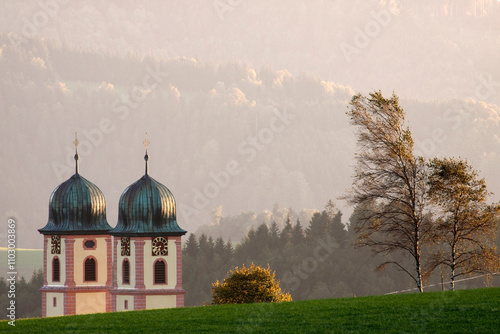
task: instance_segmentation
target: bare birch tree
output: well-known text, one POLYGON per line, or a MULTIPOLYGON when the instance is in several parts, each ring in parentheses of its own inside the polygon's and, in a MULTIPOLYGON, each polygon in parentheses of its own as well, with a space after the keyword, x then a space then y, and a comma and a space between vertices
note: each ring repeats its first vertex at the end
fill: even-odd
POLYGON ((414 280, 419 291, 423 292, 422 272, 422 246, 426 241, 429 234, 430 224, 425 218, 426 180, 426 166, 423 159, 415 157, 413 151, 413 141, 410 130, 404 127, 405 114, 396 95, 392 95, 389 99, 384 98, 379 90, 366 97, 359 94, 353 97, 347 114, 350 118, 350 123, 356 127, 357 143, 356 164, 352 188, 344 198, 352 205, 364 207, 366 212, 355 228, 357 246, 369 246, 374 252, 388 255, 388 260, 377 267, 381 269, 390 264, 394 265, 405 272, 414 280), (414 265, 413 269, 409 268, 396 257, 394 253, 410 256, 414 265))

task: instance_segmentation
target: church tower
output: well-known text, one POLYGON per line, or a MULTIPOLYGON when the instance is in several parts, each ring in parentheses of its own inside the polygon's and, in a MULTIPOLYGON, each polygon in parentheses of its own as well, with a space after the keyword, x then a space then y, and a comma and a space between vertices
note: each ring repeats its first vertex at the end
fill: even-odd
POLYGON ((113 282, 112 297, 113 311, 135 310, 180 307, 184 306, 184 297, 185 291, 182 287, 182 269, 181 236, 187 232, 178 226, 176 219, 176 209, 174 197, 168 188, 151 177, 148 170, 148 163, 149 157, 147 151, 148 141, 146 137, 145 172, 144 176, 124 190, 119 201, 119 213, 117 226, 109 232, 114 236, 114 266, 116 274, 113 282))
POLYGON ((43 263, 42 312, 42 317, 103 312, 112 311, 112 301, 110 291, 112 287, 112 238, 108 233, 111 228, 106 219, 105 197, 99 188, 94 184, 81 176, 78 169, 78 140, 75 133, 75 145, 76 149, 75 160, 75 174, 53 191, 49 201, 49 218, 45 227, 38 230, 43 236, 43 263))

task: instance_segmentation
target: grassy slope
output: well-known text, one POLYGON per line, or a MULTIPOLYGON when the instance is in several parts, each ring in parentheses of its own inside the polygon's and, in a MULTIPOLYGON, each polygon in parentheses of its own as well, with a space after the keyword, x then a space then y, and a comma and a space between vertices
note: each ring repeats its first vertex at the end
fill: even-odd
MULTIPOLYGON (((500 288, 466 290, 451 292, 439 292, 339 299, 331 299, 272 304, 258 304, 230 305, 114 313, 37 319, 17 320, 16 329, 24 333, 116 333, 169 332, 223 333, 240 332, 291 333, 355 332, 360 333, 376 332, 391 333, 422 333, 426 332, 471 333, 495 333, 500 327, 500 288)), ((5 329, 7 324, 3 321, 0 325, 0 330, 5 329)))

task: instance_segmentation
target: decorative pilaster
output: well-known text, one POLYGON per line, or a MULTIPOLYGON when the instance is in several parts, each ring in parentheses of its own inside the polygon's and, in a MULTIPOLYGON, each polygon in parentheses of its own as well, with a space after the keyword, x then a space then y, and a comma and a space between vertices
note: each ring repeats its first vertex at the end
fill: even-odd
POLYGON ((113 240, 113 246, 114 244, 113 251, 113 287, 115 290, 118 286, 117 282, 118 262, 118 252, 117 250, 119 246, 118 245, 118 239, 120 238, 114 237, 113 240))
POLYGON ((176 297, 176 306, 177 308, 181 307, 184 307, 184 294, 177 294, 176 297))
POLYGON ((176 283, 175 288, 178 289, 182 289, 182 256, 181 237, 179 236, 172 237, 174 238, 176 249, 176 283))
POLYGON ((41 292, 42 298, 42 317, 46 317, 46 292, 44 291, 41 292))
MULTIPOLYGON (((114 237, 113 238, 113 242, 112 242, 114 246, 113 249, 113 279, 112 277, 113 285, 113 289, 117 289, 117 280, 118 260, 117 256, 118 240, 120 238, 114 237)), ((111 299, 112 307, 111 305, 112 311, 112 312, 116 312, 117 308, 116 301, 116 296, 113 292, 111 295, 112 301, 111 299)))
POLYGON ((144 278, 144 248, 145 242, 144 238, 141 238, 137 240, 134 240, 135 250, 135 288, 138 289, 145 289, 144 278))
POLYGON ((109 234, 105 239, 106 243, 107 265, 107 276, 106 285, 107 289, 106 294, 106 312, 113 312, 113 302, 114 296, 111 295, 110 291, 113 287, 114 269, 115 267, 113 258, 114 254, 113 239, 109 234))
MULTIPOLYGON (((48 254, 47 250, 49 246, 49 240, 50 240, 49 236, 45 235, 43 237, 43 285, 46 286, 48 285, 47 276, 47 254, 48 254)), ((42 317, 46 317, 46 292, 42 290, 42 317)))
POLYGON ((178 236, 174 237, 176 248, 176 272, 177 280, 175 288, 177 290, 182 290, 182 293, 180 293, 176 294, 176 307, 184 307, 184 295, 185 291, 182 288, 182 255, 181 236, 178 236))
POLYGON ((107 273, 106 286, 111 287, 113 283, 113 269, 114 265, 113 256, 113 246, 111 236, 107 236, 105 239, 106 245, 106 253, 107 259, 106 263, 107 267, 107 273))
POLYGON ((72 315, 76 314, 76 296, 74 292, 67 292, 65 293, 64 294, 64 315, 72 315))
POLYGON ((138 294, 139 295, 134 295, 134 310, 145 310, 146 308, 146 295, 142 295, 138 294))
POLYGON ((44 235, 43 248, 43 285, 48 285, 47 276, 47 262, 48 250, 47 252, 49 245, 50 237, 46 235, 44 235))
POLYGON ((68 287, 75 287, 74 274, 74 246, 75 240, 74 238, 69 236, 65 236, 64 238, 65 248, 65 275, 66 279, 64 284, 68 287))

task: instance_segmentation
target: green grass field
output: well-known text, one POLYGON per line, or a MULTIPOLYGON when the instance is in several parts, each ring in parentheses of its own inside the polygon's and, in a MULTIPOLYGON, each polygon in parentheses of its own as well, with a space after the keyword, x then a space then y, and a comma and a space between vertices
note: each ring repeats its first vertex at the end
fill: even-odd
MULTIPOLYGON (((21 333, 241 333, 422 333, 498 333, 500 329, 500 288, 462 290, 451 292, 437 292, 338 299, 331 299, 277 303, 211 306, 159 310, 122 312, 102 314, 16 320, 15 331, 21 333)), ((1 322, 0 331, 12 329, 6 322, 1 322)))

